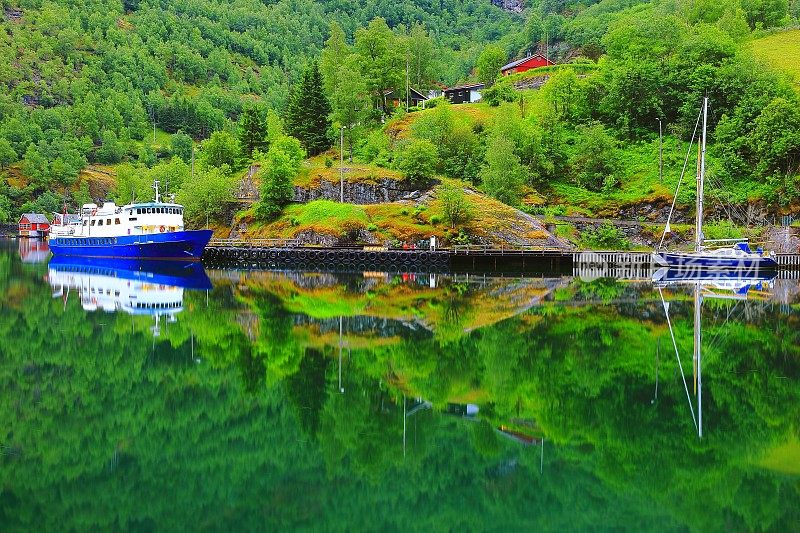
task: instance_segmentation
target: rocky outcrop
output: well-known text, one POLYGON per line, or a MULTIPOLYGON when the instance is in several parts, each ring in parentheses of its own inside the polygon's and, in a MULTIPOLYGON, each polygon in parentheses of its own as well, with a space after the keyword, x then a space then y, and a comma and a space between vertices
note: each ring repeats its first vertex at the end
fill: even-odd
MULTIPOLYGON (((352 182, 344 181, 344 202, 363 205, 390 202, 401 200, 413 200, 419 197, 428 186, 422 187, 415 187, 409 182, 405 180, 397 180, 389 178, 382 178, 373 183, 364 181, 352 182)), ((327 199, 336 201, 340 200, 340 184, 321 180, 318 186, 310 188, 295 186, 293 201, 303 203, 321 199, 327 199)))
POLYGON ((491 0, 491 3, 494 5, 512 13, 521 14, 525 8, 525 0, 491 0))

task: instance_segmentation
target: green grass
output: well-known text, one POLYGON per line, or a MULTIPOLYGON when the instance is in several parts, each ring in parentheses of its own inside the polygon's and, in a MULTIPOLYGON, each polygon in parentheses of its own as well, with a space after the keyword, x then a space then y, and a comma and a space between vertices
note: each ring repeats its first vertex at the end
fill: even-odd
POLYGON ((147 135, 140 141, 132 141, 137 150, 144 145, 149 146, 157 150, 162 149, 169 148, 170 144, 171 134, 158 128, 156 128, 155 143, 152 129, 149 130, 147 135))
MULTIPOLYGON (((671 136, 665 136, 663 150, 664 166, 662 183, 659 178, 658 151, 658 138, 643 142, 631 143, 620 142, 619 156, 618 185, 609 191, 590 191, 565 180, 551 183, 550 199, 564 206, 565 214, 576 215, 580 213, 589 216, 614 216, 620 208, 643 202, 671 203, 681 172, 688 144, 671 136)), ((721 171, 719 159, 715 155, 715 150, 712 146, 707 154, 708 176, 706 187, 706 204, 722 201, 726 204, 739 204, 764 198, 771 191, 767 185, 743 179, 724 185, 724 189, 720 189, 720 180, 715 178, 721 171)), ((695 198, 694 152, 690 159, 678 199, 678 205, 694 205, 695 198)))
POLYGON ((288 207, 286 214, 290 217, 293 224, 302 226, 309 225, 324 225, 331 229, 341 229, 345 226, 367 225, 369 221, 366 213, 362 206, 351 204, 345 204, 328 200, 318 200, 305 204, 288 207))
POLYGON ((777 33, 752 41, 751 46, 752 51, 756 58, 765 63, 773 69, 785 72, 793 76, 796 82, 800 83, 800 30, 791 30, 777 33))

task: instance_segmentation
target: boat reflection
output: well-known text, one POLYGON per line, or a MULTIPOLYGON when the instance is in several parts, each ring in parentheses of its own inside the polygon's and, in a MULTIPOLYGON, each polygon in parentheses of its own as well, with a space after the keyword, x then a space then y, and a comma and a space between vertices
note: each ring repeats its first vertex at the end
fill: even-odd
POLYGON ((199 263, 177 263, 127 260, 110 263, 97 260, 55 256, 49 263, 48 280, 54 290, 53 297, 61 297, 66 305, 70 291, 77 291, 83 309, 87 311, 122 312, 132 315, 153 316, 154 324, 151 330, 154 336, 160 336, 160 319, 175 322, 177 314, 183 310, 184 289, 207 290, 213 286, 199 263))
POLYGON ((703 437, 702 404, 702 308, 704 300, 709 298, 737 300, 747 300, 749 296, 768 296, 765 290, 772 287, 773 281, 778 275, 774 272, 767 272, 756 269, 733 270, 677 269, 664 267, 655 272, 653 276, 653 281, 659 291, 682 380, 693 422, 699 437, 703 437), (690 394, 669 311, 671 306, 664 298, 662 289, 681 286, 691 287, 693 295, 693 386, 690 394))

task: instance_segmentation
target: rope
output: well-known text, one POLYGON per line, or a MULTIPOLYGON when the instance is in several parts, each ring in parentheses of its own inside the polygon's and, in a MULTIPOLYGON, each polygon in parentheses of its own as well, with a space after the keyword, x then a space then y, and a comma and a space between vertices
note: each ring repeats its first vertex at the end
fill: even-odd
POLYGON ((687 167, 689 158, 699 125, 702 114, 702 110, 698 115, 698 116, 690 143, 688 148, 683 167, 669 213, 666 225, 657 249, 658 251, 662 248, 670 221, 673 214, 680 189, 687 167))
POLYGON ((690 394, 688 390, 688 386, 686 383, 685 375, 680 358, 669 314, 667 305, 664 299, 662 290, 659 286, 659 292, 665 312, 666 319, 668 324, 671 338, 681 374, 693 422, 696 429, 698 429, 697 422, 691 400, 690 394))

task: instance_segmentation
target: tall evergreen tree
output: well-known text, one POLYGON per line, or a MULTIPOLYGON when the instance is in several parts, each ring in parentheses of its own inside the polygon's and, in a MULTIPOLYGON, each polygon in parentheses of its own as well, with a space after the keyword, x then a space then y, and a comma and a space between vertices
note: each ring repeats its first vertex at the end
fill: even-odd
POLYGON ((267 124, 262 112, 255 106, 249 106, 244 111, 239 121, 239 127, 238 131, 239 143, 244 157, 251 158, 254 151, 259 150, 265 153, 268 142, 267 139, 267 124))
POLYGON ((288 134, 299 139, 303 146, 310 155, 318 154, 330 146, 329 134, 331 107, 323 89, 319 66, 316 62, 312 62, 303 73, 300 83, 296 85, 290 97, 285 123, 288 134))

